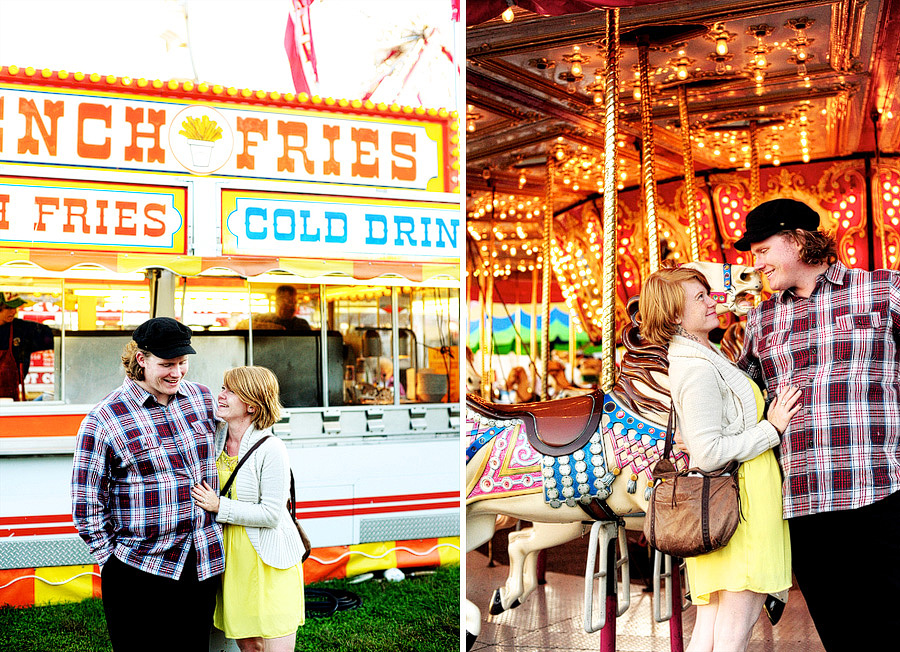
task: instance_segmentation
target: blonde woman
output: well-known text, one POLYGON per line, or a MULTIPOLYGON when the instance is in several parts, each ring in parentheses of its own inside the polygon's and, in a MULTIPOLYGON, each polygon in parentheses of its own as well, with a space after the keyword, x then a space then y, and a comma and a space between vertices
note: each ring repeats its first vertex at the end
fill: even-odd
POLYGON ((304 623, 303 580, 301 561, 303 546, 286 506, 290 488, 290 466, 285 444, 272 434, 271 428, 280 417, 279 386, 274 374, 264 367, 237 367, 226 372, 222 389, 217 397, 217 416, 221 421, 215 438, 220 486, 224 486, 240 460, 263 438, 269 436, 254 450, 238 471, 227 495, 220 496, 205 482, 192 488, 193 498, 200 507, 215 514, 218 522, 224 524, 225 568, 213 623, 238 643, 241 651, 289 652, 294 650, 297 628, 304 623))
POLYGON ((733 460, 741 463, 738 473, 743 518, 731 540, 721 549, 686 560, 693 602, 698 608, 688 652, 739 652, 746 650, 753 626, 760 614, 767 594, 782 592, 791 586, 791 552, 787 522, 782 519, 781 472, 772 450, 778 444, 793 415, 799 410, 799 390, 794 386, 773 400, 766 419, 762 419, 764 402, 758 386, 711 345, 708 334, 719 325, 708 282, 700 272, 684 267, 661 269, 647 279, 640 296, 641 334, 650 342, 668 347, 670 389, 679 429, 693 466, 708 471, 718 470, 733 460))

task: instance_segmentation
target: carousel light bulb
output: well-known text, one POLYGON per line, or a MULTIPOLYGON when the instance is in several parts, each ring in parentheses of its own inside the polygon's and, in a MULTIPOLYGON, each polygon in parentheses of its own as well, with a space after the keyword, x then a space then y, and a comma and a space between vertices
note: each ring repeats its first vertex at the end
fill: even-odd
POLYGON ((640 86, 638 83, 634 84, 633 89, 632 96, 633 94, 633 99, 639 101, 641 98, 641 93, 640 86))
POLYGON ((593 91, 593 100, 594 104, 601 104, 603 101, 603 97, 602 93, 598 90, 593 91))
POLYGON ((799 44, 797 47, 796 57, 798 61, 807 61, 808 55, 807 48, 805 44, 799 44))
POLYGON ((583 69, 581 63, 578 61, 573 61, 570 68, 570 71, 573 76, 578 77, 582 76, 583 69))
POLYGON ((721 33, 717 36, 716 41, 715 50, 717 55, 722 56, 726 55, 728 52, 728 37, 723 33, 721 33))
POLYGON ((681 61, 677 66, 677 70, 676 75, 678 79, 682 80, 687 79, 689 73, 688 72, 687 64, 681 61))
POLYGON ((512 22, 514 18, 514 14, 512 4, 508 8, 502 12, 501 16, 503 21, 507 23, 512 22))

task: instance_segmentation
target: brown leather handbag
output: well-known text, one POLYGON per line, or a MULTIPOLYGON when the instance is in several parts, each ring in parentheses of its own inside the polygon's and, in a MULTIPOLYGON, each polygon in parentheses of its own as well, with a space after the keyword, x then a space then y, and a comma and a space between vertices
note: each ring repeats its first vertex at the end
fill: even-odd
POLYGON ((716 472, 706 472, 694 467, 678 472, 669 458, 674 434, 675 413, 672 407, 669 417, 663 456, 655 465, 653 471, 654 483, 644 524, 644 533, 650 545, 661 552, 680 558, 696 556, 724 547, 735 532, 741 516, 737 474, 738 462, 732 462, 716 472))

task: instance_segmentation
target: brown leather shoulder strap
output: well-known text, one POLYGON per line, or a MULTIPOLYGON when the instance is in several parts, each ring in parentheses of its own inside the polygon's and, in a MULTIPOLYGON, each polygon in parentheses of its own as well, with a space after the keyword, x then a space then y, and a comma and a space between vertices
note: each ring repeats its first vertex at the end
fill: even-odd
POLYGON ((236 477, 238 471, 243 464, 260 445, 272 435, 266 435, 256 442, 238 462, 234 470, 225 484, 221 489, 219 495, 222 496, 226 495, 236 477))

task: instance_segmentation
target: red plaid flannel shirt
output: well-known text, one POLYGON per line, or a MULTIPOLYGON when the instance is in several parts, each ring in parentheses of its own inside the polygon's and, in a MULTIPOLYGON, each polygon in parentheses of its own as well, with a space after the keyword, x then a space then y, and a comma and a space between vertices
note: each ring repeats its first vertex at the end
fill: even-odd
POLYGON ((175 579, 180 578, 191 544, 196 548, 200 580, 222 573, 224 569, 224 553, 222 529, 211 514, 196 506, 190 495, 191 487, 204 479, 215 489, 219 485, 214 456, 215 413, 212 395, 206 386, 184 381, 165 407, 135 382, 126 378, 122 386, 110 394, 89 412, 81 424, 76 440, 72 484, 73 514, 76 527, 101 566, 114 554, 125 563, 149 573, 175 579))
POLYGON ((793 417, 778 452, 783 475, 784 518, 863 507, 900 490, 900 314, 900 273, 888 270, 863 271, 835 263, 819 279, 809 299, 785 290, 764 302, 748 316, 744 347, 738 365, 766 387, 770 397, 794 383, 802 389, 802 410, 793 417))

